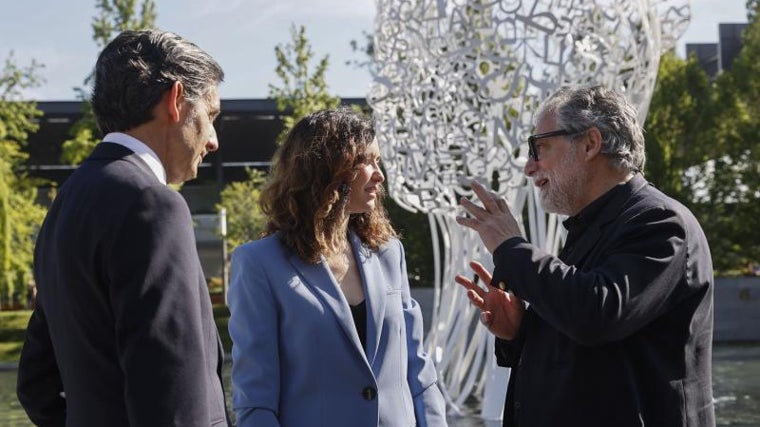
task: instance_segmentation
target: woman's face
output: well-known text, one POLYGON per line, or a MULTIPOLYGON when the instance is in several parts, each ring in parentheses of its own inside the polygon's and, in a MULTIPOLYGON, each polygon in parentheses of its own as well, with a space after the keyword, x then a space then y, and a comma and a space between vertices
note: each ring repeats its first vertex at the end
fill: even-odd
POLYGON ((379 167, 380 157, 380 151, 377 141, 373 140, 371 144, 367 146, 365 154, 366 161, 358 165, 356 176, 351 184, 351 191, 347 208, 349 214, 359 214, 372 211, 375 207, 376 202, 384 177, 379 167))

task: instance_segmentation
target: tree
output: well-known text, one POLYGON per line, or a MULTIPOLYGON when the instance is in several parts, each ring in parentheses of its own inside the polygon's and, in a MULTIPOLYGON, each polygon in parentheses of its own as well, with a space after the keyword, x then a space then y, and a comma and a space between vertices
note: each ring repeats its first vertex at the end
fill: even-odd
POLYGON ((666 193, 688 204, 692 199, 691 188, 685 184, 684 174, 688 168, 704 163, 714 151, 709 148, 712 141, 713 127, 713 85, 694 57, 682 61, 672 50, 661 57, 657 80, 645 126, 646 150, 647 154, 646 171, 647 179, 666 193))
POLYGON ((292 26, 290 31, 291 35, 291 42, 285 45, 276 45, 275 52, 277 61, 276 74, 282 81, 281 87, 269 84, 270 97, 276 101, 278 111, 282 112, 283 129, 278 138, 278 142, 282 142, 292 128, 300 119, 309 114, 323 109, 336 108, 340 103, 340 97, 329 95, 325 75, 329 64, 327 55, 320 59, 311 73, 311 61, 314 57, 314 53, 306 36, 304 25, 299 28, 292 26))
MULTIPOLYGON (((338 107, 341 98, 328 95, 325 75, 328 65, 328 56, 322 57, 312 74, 310 64, 314 54, 306 37, 304 26, 297 30, 294 25, 291 29, 291 43, 274 47, 278 64, 275 71, 282 82, 282 88, 269 84, 270 94, 276 101, 278 110, 283 114, 282 118, 284 128, 278 137, 278 141, 282 140, 297 121, 311 113, 322 109, 338 107)), ((217 207, 217 212, 226 207, 228 220, 228 230, 227 239, 232 248, 257 237, 263 229, 265 220, 258 203, 260 192, 265 179, 263 172, 256 170, 248 170, 248 180, 241 182, 234 182, 226 186, 221 194, 221 202, 217 207)))
MULTIPOLYGON (((92 19, 93 39, 100 50, 104 48, 116 34, 126 30, 136 30, 150 28, 154 26, 156 18, 155 4, 154 0, 141 0, 139 14, 137 10, 137 0, 96 0, 96 7, 98 14, 92 19)), ((70 132, 71 138, 63 143, 61 161, 68 164, 78 164, 88 156, 99 140, 99 135, 95 119, 88 100, 89 91, 83 88, 76 88, 77 96, 82 102, 82 118, 72 126, 70 132)), ((93 75, 89 74, 84 81, 85 88, 91 86, 93 75)))
MULTIPOLYGON (((269 84, 270 96, 276 100, 278 112, 282 113, 283 129, 278 138, 278 143, 282 141, 296 122, 308 114, 324 109, 338 107, 341 98, 328 95, 325 75, 328 65, 327 55, 319 61, 315 69, 311 73, 311 62, 314 56, 303 26, 298 29, 292 25, 291 30, 291 43, 275 46, 277 62, 276 73, 282 81, 282 87, 269 84)), ((221 203, 216 206, 218 213, 224 208, 227 213, 227 242, 232 249, 243 243, 258 238, 265 225, 265 219, 258 202, 265 177, 263 172, 256 170, 248 170, 248 179, 241 182, 234 182, 227 185, 221 193, 221 203)))
POLYGON ((221 202, 216 207, 218 213, 224 207, 227 211, 227 242, 232 249, 248 241, 256 239, 264 229, 265 219, 258 202, 265 176, 263 172, 258 170, 248 169, 248 180, 228 184, 221 193, 221 202))
POLYGON ((756 0, 747 0, 746 2, 747 16, 749 22, 751 22, 755 20, 757 15, 758 10, 758 6, 760 6, 760 1, 756 0))
POLYGON ((712 83, 691 57, 686 62, 669 53, 663 56, 646 126, 647 152, 647 178, 656 185, 685 204, 695 213, 710 243, 716 274, 736 274, 749 264, 760 260, 760 152, 757 145, 757 137, 760 133, 760 27, 756 15, 758 1, 749 1, 750 24, 743 35, 743 47, 731 70, 723 70, 712 83))
POLYGON ((711 245, 716 270, 720 272, 742 272, 748 264, 760 262, 760 186, 760 149, 756 140, 760 134, 760 42, 760 22, 757 16, 758 1, 750 1, 748 5, 750 21, 742 36, 742 48, 730 70, 725 70, 716 79, 714 101, 717 108, 713 110, 714 122, 713 140, 709 142, 715 150, 710 160, 699 172, 705 186, 696 210, 699 214, 711 245))
POLYGON ((37 195, 36 182, 26 176, 22 167, 28 156, 23 150, 29 133, 36 131, 39 126, 33 121, 43 113, 36 108, 35 102, 21 102, 21 90, 37 86, 41 83, 36 71, 42 66, 34 61, 27 67, 15 66, 12 52, 6 60, 0 75, 0 307, 11 305, 14 295, 23 301, 27 289, 26 285, 32 281, 32 269, 34 238, 36 232, 44 217, 45 209, 35 202, 37 195))

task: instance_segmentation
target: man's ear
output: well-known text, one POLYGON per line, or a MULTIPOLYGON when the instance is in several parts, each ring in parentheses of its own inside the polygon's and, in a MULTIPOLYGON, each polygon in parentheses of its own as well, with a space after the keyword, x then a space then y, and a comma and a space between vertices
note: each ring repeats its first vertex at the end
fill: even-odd
POLYGON ((166 93, 164 101, 169 118, 172 123, 179 123, 182 110, 184 106, 184 88, 181 82, 175 81, 166 93))
POLYGON ((591 160, 596 157, 601 153, 602 147, 602 137, 600 132, 597 127, 592 127, 586 131, 586 138, 584 138, 583 146, 585 151, 585 160, 591 160))

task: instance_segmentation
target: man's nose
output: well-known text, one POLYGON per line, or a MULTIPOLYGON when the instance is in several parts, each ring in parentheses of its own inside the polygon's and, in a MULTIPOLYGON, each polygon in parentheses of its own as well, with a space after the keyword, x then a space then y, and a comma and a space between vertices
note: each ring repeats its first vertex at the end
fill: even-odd
POLYGON ((535 173, 537 169, 537 163, 533 158, 529 156, 526 163, 524 167, 524 172, 526 176, 531 177, 531 175, 535 173))
POLYGON ((216 131, 214 126, 212 124, 209 134, 209 139, 206 144, 206 147, 208 152, 212 152, 217 151, 219 147, 219 143, 216 131))

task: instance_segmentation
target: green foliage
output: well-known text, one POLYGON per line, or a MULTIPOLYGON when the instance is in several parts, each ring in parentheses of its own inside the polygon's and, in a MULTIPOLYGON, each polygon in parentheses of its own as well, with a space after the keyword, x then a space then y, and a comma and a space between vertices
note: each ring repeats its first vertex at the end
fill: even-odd
POLYGON ((136 30, 150 28, 154 26, 157 16, 155 2, 152 0, 142 0, 139 14, 137 11, 137 0, 98 0, 96 4, 99 14, 92 19, 93 39, 100 49, 104 48, 116 34, 126 30, 136 30))
POLYGON ((224 207, 227 212, 227 240, 229 247, 233 249, 241 244, 257 238, 264 229, 265 219, 258 202, 262 187, 266 177, 262 171, 248 169, 248 180, 228 184, 221 193, 221 203, 216 206, 218 212, 224 207))
POLYGON ((305 34, 305 28, 291 26, 291 42, 285 45, 276 45, 275 52, 277 61, 276 74, 282 81, 282 86, 269 85, 270 96, 276 101, 278 111, 282 113, 283 129, 278 138, 278 142, 283 141, 292 127, 302 118, 311 113, 325 109, 336 108, 340 103, 340 98, 329 94, 327 90, 327 84, 325 80, 325 74, 329 64, 327 55, 320 60, 311 73, 311 61, 314 57, 314 53, 305 34))
POLYGON ((21 90, 39 85, 40 81, 36 73, 41 66, 35 62, 25 68, 14 65, 12 52, 7 59, 0 75, 0 307, 8 307, 16 296, 17 302, 24 303, 28 284, 32 279, 32 269, 34 238, 37 230, 44 217, 45 209, 35 202, 37 194, 36 182, 27 177, 21 168, 29 155, 23 151, 29 133, 37 131, 36 117, 43 115, 34 102, 20 102, 21 90))
POLYGON ((29 310, 17 310, 19 311, 0 312, 0 363, 18 362, 20 355, 23 344, 25 332, 32 312, 29 310))
POLYGON ((698 218, 710 243, 716 274, 728 274, 741 271, 750 263, 760 261, 760 173, 760 150, 756 139, 760 132, 760 24, 756 18, 757 1, 750 1, 748 5, 752 19, 743 36, 743 47, 730 70, 725 70, 711 82, 692 57, 686 61, 678 59, 671 52, 663 56, 647 120, 647 179, 688 206, 698 218))
POLYGON ((435 276, 434 271, 434 264, 430 226, 427 215, 419 212, 413 213, 401 207, 390 198, 386 198, 384 203, 393 226, 400 235, 404 247, 407 266, 407 272, 411 287, 429 287, 433 286, 435 276))
POLYGON ((710 162, 700 170, 705 179, 706 195, 699 199, 699 210, 712 249, 715 266, 718 271, 741 271, 751 262, 757 263, 760 259, 760 147, 757 142, 760 130, 760 61, 760 23, 756 14, 758 4, 755 0, 750 6, 752 19, 742 38, 743 46, 731 69, 718 76, 715 85, 715 117, 714 140, 710 142, 715 149, 710 162))
POLYGON ((61 162, 66 164, 75 165, 81 163, 92 151, 98 142, 98 137, 97 126, 91 106, 89 102, 82 102, 82 117, 72 127, 69 131, 69 134, 72 138, 63 142, 62 147, 61 162))
POLYGON ((646 122, 646 150, 647 154, 646 173, 648 179, 668 194, 682 201, 691 201, 691 187, 684 185, 683 177, 685 172, 690 167, 702 164, 714 152, 710 146, 713 136, 714 118, 713 111, 713 87, 707 75, 700 67, 695 58, 691 58, 687 61, 680 59, 671 51, 661 57, 656 87, 651 100, 649 112, 646 122))
POLYGON ((760 6, 760 1, 756 0, 746 0, 747 18, 749 22, 751 22, 755 20, 757 15, 758 10, 758 6, 760 6))
MULTIPOLYGON (((154 27, 156 16, 156 9, 154 0, 141 0, 138 14, 137 0, 97 0, 96 5, 98 13, 92 20, 93 38, 98 48, 102 49, 119 33, 126 30, 136 30, 154 27)), ((82 118, 72 126, 69 132, 71 139, 64 141, 62 148, 61 162, 72 165, 80 163, 89 155, 99 141, 100 137, 95 118, 88 100, 88 91, 82 88, 77 88, 77 98, 83 101, 82 110, 82 118)), ((85 78, 84 83, 87 88, 91 85, 93 77, 91 73, 85 78)))

